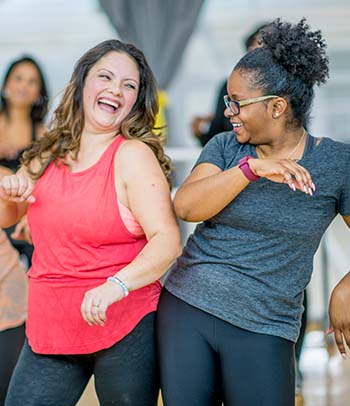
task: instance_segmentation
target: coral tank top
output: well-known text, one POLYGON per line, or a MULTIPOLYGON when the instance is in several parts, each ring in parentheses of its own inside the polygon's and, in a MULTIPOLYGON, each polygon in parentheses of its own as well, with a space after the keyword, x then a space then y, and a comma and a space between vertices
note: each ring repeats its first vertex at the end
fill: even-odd
POLYGON ((117 149, 125 139, 120 134, 106 149, 96 164, 80 172, 71 172, 69 167, 60 163, 51 163, 36 184, 33 194, 37 200, 28 208, 28 219, 35 248, 29 275, 28 315, 26 329, 29 343, 34 352, 42 354, 89 354, 111 346, 129 334, 142 318, 148 313, 156 310, 161 288, 159 280, 132 292, 127 297, 108 308, 105 326, 89 326, 82 318, 80 307, 86 291, 105 282, 106 278, 113 275, 132 261, 147 243, 145 235, 135 234, 127 229, 121 217, 115 188, 114 171, 114 159, 117 149))

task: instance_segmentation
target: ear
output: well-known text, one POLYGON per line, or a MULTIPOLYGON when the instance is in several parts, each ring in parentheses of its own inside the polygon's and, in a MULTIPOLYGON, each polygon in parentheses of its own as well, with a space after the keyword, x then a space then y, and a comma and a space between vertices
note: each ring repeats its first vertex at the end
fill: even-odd
POLYGON ((271 104, 272 106, 272 117, 273 119, 277 119, 281 117, 286 111, 288 107, 288 103, 287 102, 284 98, 280 97, 274 99, 271 104))

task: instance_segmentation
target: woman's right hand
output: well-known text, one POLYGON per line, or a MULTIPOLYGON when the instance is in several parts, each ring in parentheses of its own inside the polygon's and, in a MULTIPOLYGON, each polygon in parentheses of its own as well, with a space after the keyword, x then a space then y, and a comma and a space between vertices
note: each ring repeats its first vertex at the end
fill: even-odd
POLYGON ((297 189, 307 194, 312 195, 315 190, 315 186, 311 176, 307 169, 306 169, 293 160, 289 159, 267 159, 251 158, 248 162, 251 170, 258 176, 267 178, 271 181, 279 183, 287 183, 290 188, 295 191, 297 189))
POLYGON ((3 177, 0 182, 0 198, 3 200, 13 202, 25 202, 32 203, 36 201, 32 193, 34 186, 32 181, 29 177, 22 174, 23 173, 18 173, 18 174, 6 176, 3 177))

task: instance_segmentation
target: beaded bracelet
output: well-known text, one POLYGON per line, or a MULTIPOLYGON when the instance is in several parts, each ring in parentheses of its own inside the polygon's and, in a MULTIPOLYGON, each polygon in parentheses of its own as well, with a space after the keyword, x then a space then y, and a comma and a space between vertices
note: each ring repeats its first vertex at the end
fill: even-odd
POLYGON ((129 290, 125 283, 115 276, 112 276, 107 278, 107 281, 110 281, 119 285, 123 290, 124 294, 124 298, 129 295, 129 290))

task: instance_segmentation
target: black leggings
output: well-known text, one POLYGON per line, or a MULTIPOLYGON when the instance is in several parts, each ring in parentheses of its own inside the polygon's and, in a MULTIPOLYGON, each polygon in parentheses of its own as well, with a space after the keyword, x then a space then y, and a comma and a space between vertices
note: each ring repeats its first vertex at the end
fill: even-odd
POLYGON ((26 342, 10 384, 6 406, 72 406, 76 404, 81 396, 92 374, 94 375, 96 392, 101 406, 113 405, 124 406, 156 406, 159 389, 159 382, 155 359, 154 331, 155 313, 153 312, 144 317, 132 332, 122 340, 109 348, 89 355, 40 355, 33 352, 26 342))
POLYGON ((5 401, 7 391, 11 376, 16 364, 22 348, 25 338, 25 329, 24 324, 20 326, 15 328, 8 329, 0 332, 0 406, 3 406, 5 401))
POLYGON ((157 316, 157 333, 160 362, 161 388, 165 406, 214 406, 223 404, 227 406, 294 406, 294 344, 290 341, 274 336, 250 332, 234 326, 218 318, 189 305, 163 289, 157 316))

